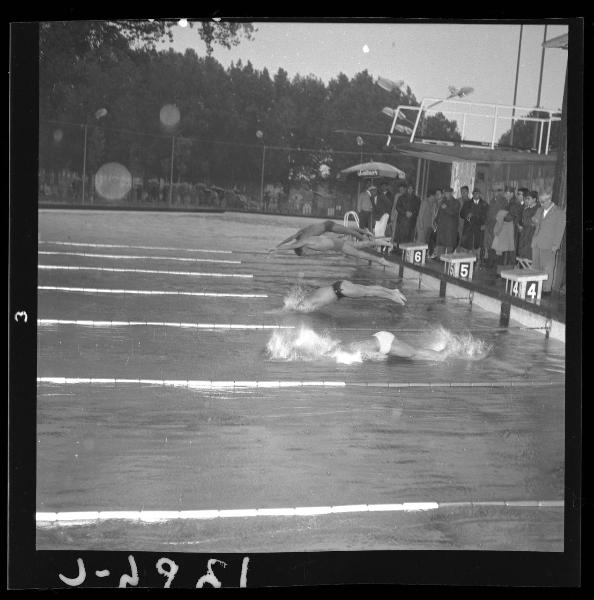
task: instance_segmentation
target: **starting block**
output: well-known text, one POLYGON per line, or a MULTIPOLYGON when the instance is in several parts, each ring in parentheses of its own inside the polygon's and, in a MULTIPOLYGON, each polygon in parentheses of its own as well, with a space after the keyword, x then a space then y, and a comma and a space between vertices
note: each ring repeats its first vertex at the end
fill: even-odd
POLYGON ((472 281, 474 264, 477 259, 476 254, 453 253, 451 254, 444 254, 439 257, 444 263, 444 273, 457 278, 472 281))
POLYGON ((525 258, 517 257, 516 260, 517 267, 523 269, 532 269, 532 260, 525 258))
POLYGON ((428 248, 428 244, 407 243, 399 244, 399 248, 403 251, 405 261, 417 265, 424 265, 428 248))
POLYGON ((501 271, 501 277, 506 281, 506 293, 513 297, 532 302, 539 302, 541 298, 542 288, 542 282, 548 279, 548 275, 546 272, 529 269, 514 269, 510 270, 505 270, 501 271))

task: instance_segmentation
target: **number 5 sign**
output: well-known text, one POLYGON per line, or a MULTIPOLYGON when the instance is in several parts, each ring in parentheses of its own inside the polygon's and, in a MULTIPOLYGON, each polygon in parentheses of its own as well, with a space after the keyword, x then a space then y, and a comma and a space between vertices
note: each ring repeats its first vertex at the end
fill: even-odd
POLYGON ((461 263, 460 266, 460 270, 459 274, 460 278, 466 279, 469 278, 470 272, 470 263, 461 263))

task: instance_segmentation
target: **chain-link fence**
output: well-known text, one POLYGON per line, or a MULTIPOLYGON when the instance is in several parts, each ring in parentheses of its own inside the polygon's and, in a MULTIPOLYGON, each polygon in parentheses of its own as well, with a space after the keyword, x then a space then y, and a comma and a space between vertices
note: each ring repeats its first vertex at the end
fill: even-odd
MULTIPOLYGON (((268 146, 261 140, 253 144, 217 141, 161 134, 148 134, 100 126, 95 123, 72 123, 60 121, 41 121, 39 140, 39 197, 41 204, 62 203, 69 205, 115 205, 124 207, 185 208, 213 207, 226 209, 341 218, 344 213, 355 208, 358 193, 363 183, 356 176, 347 178, 338 176, 341 170, 352 165, 373 160, 394 163, 394 153, 368 153, 359 148, 352 151, 336 151, 331 148, 315 149, 268 146)), ((400 159, 398 164, 414 177, 414 161, 400 159)))

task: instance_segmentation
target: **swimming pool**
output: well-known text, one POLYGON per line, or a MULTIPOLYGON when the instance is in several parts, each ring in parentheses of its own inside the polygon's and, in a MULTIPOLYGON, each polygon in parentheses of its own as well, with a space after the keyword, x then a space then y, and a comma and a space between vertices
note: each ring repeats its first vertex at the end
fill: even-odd
POLYGON ((537 332, 498 326, 497 318, 462 299, 438 298, 435 290, 419 289, 417 279, 397 281, 398 272, 337 255, 296 256, 293 252, 268 258, 262 253, 312 220, 306 218, 233 213, 212 214, 39 211, 37 548, 128 549, 217 552, 368 549, 449 549, 563 550, 564 430, 564 345, 537 332), (467 351, 484 344, 492 347, 487 357, 474 361, 451 358, 441 363, 423 363, 393 358, 341 364, 318 347, 362 339, 384 329, 413 344, 430 343, 463 335, 467 351), (339 279, 402 289, 409 301, 406 307, 375 298, 347 299, 308 314, 282 310, 285 300, 298 290, 327 285, 339 279), (275 336, 291 349, 289 361, 271 355, 266 346, 275 336), (310 344, 305 353, 294 346, 297 333, 310 344))

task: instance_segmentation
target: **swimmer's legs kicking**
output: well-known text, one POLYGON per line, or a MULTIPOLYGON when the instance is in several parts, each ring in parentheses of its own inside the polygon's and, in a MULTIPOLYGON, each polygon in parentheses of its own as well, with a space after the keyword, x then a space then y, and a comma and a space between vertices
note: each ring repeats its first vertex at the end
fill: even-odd
POLYGON ((442 361, 445 359, 446 355, 445 349, 441 351, 435 351, 421 348, 417 348, 397 338, 389 332, 382 331, 376 333, 369 339, 358 342, 355 342, 350 345, 351 350, 366 353, 379 353, 417 360, 442 361))
POLYGON ((406 302, 406 298, 399 290, 386 288, 377 285, 365 286, 353 283, 347 280, 336 281, 333 285, 319 288, 307 295, 299 304, 299 309, 307 311, 312 311, 337 301, 343 297, 348 298, 354 298, 375 297, 389 300, 404 305, 406 302))

